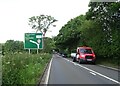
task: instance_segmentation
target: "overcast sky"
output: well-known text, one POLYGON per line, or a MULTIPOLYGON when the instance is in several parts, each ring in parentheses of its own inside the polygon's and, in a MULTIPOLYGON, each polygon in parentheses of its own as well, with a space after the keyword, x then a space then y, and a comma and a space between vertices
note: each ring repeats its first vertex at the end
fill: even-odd
POLYGON ((49 32, 47 32, 46 36, 50 37, 52 36, 56 36, 59 32, 59 31, 63 25, 67 23, 70 19, 74 18, 79 15, 84 14, 88 11, 88 5, 90 0, 0 0, 0 43, 4 43, 7 40, 11 40, 9 39, 24 41, 24 33, 28 33, 35 32, 35 30, 32 30, 30 26, 28 24, 28 19, 33 16, 39 16, 41 14, 54 16, 53 17, 58 20, 55 24, 56 24, 56 27, 51 27, 49 32), (51 31, 53 32, 50 32, 51 31))

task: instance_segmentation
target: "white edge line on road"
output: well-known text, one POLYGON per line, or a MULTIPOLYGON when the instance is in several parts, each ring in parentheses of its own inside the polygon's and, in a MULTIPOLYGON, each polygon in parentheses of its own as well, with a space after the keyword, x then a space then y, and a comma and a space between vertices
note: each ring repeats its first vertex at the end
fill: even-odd
POLYGON ((50 62, 49 66, 46 77, 45 84, 48 84, 49 77, 50 75, 50 71, 53 58, 53 56, 50 62))
POLYGON ((119 71, 119 69, 106 66, 102 65, 97 65, 99 66, 111 69, 118 71, 119 71))
MULTIPOLYGON (((79 66, 80 67, 81 67, 93 73, 98 74, 98 75, 103 77, 114 82, 118 84, 120 84, 120 82, 109 77, 99 73, 93 70, 88 68, 81 65, 79 65, 76 63, 69 60, 69 62, 70 62, 79 66)), ((66 60, 68 59, 63 58, 66 60)))

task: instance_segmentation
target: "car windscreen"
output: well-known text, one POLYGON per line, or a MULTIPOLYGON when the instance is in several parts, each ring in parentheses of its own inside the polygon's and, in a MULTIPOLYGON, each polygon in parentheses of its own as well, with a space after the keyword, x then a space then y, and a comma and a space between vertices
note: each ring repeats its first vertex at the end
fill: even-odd
POLYGON ((90 49, 80 49, 80 53, 87 54, 92 54, 92 50, 90 49))

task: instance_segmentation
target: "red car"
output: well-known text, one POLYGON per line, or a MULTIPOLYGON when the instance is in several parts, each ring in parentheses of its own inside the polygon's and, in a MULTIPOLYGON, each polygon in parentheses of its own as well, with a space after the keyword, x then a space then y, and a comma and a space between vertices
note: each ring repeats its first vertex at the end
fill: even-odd
POLYGON ((78 61, 79 63, 88 62, 93 62, 91 63, 95 64, 96 57, 91 47, 87 47, 83 46, 84 47, 79 47, 77 48, 77 52, 76 57, 73 58, 74 63, 76 61, 78 61))

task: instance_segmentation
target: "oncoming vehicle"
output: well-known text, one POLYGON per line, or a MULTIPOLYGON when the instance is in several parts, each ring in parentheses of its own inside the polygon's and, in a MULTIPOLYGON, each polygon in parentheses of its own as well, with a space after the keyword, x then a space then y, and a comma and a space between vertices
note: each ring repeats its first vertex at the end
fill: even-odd
POLYGON ((77 49, 77 53, 76 57, 73 58, 73 62, 78 61, 79 63, 88 62, 93 62, 91 63, 95 64, 96 57, 91 47, 87 47, 83 46, 84 47, 78 47, 77 49))

